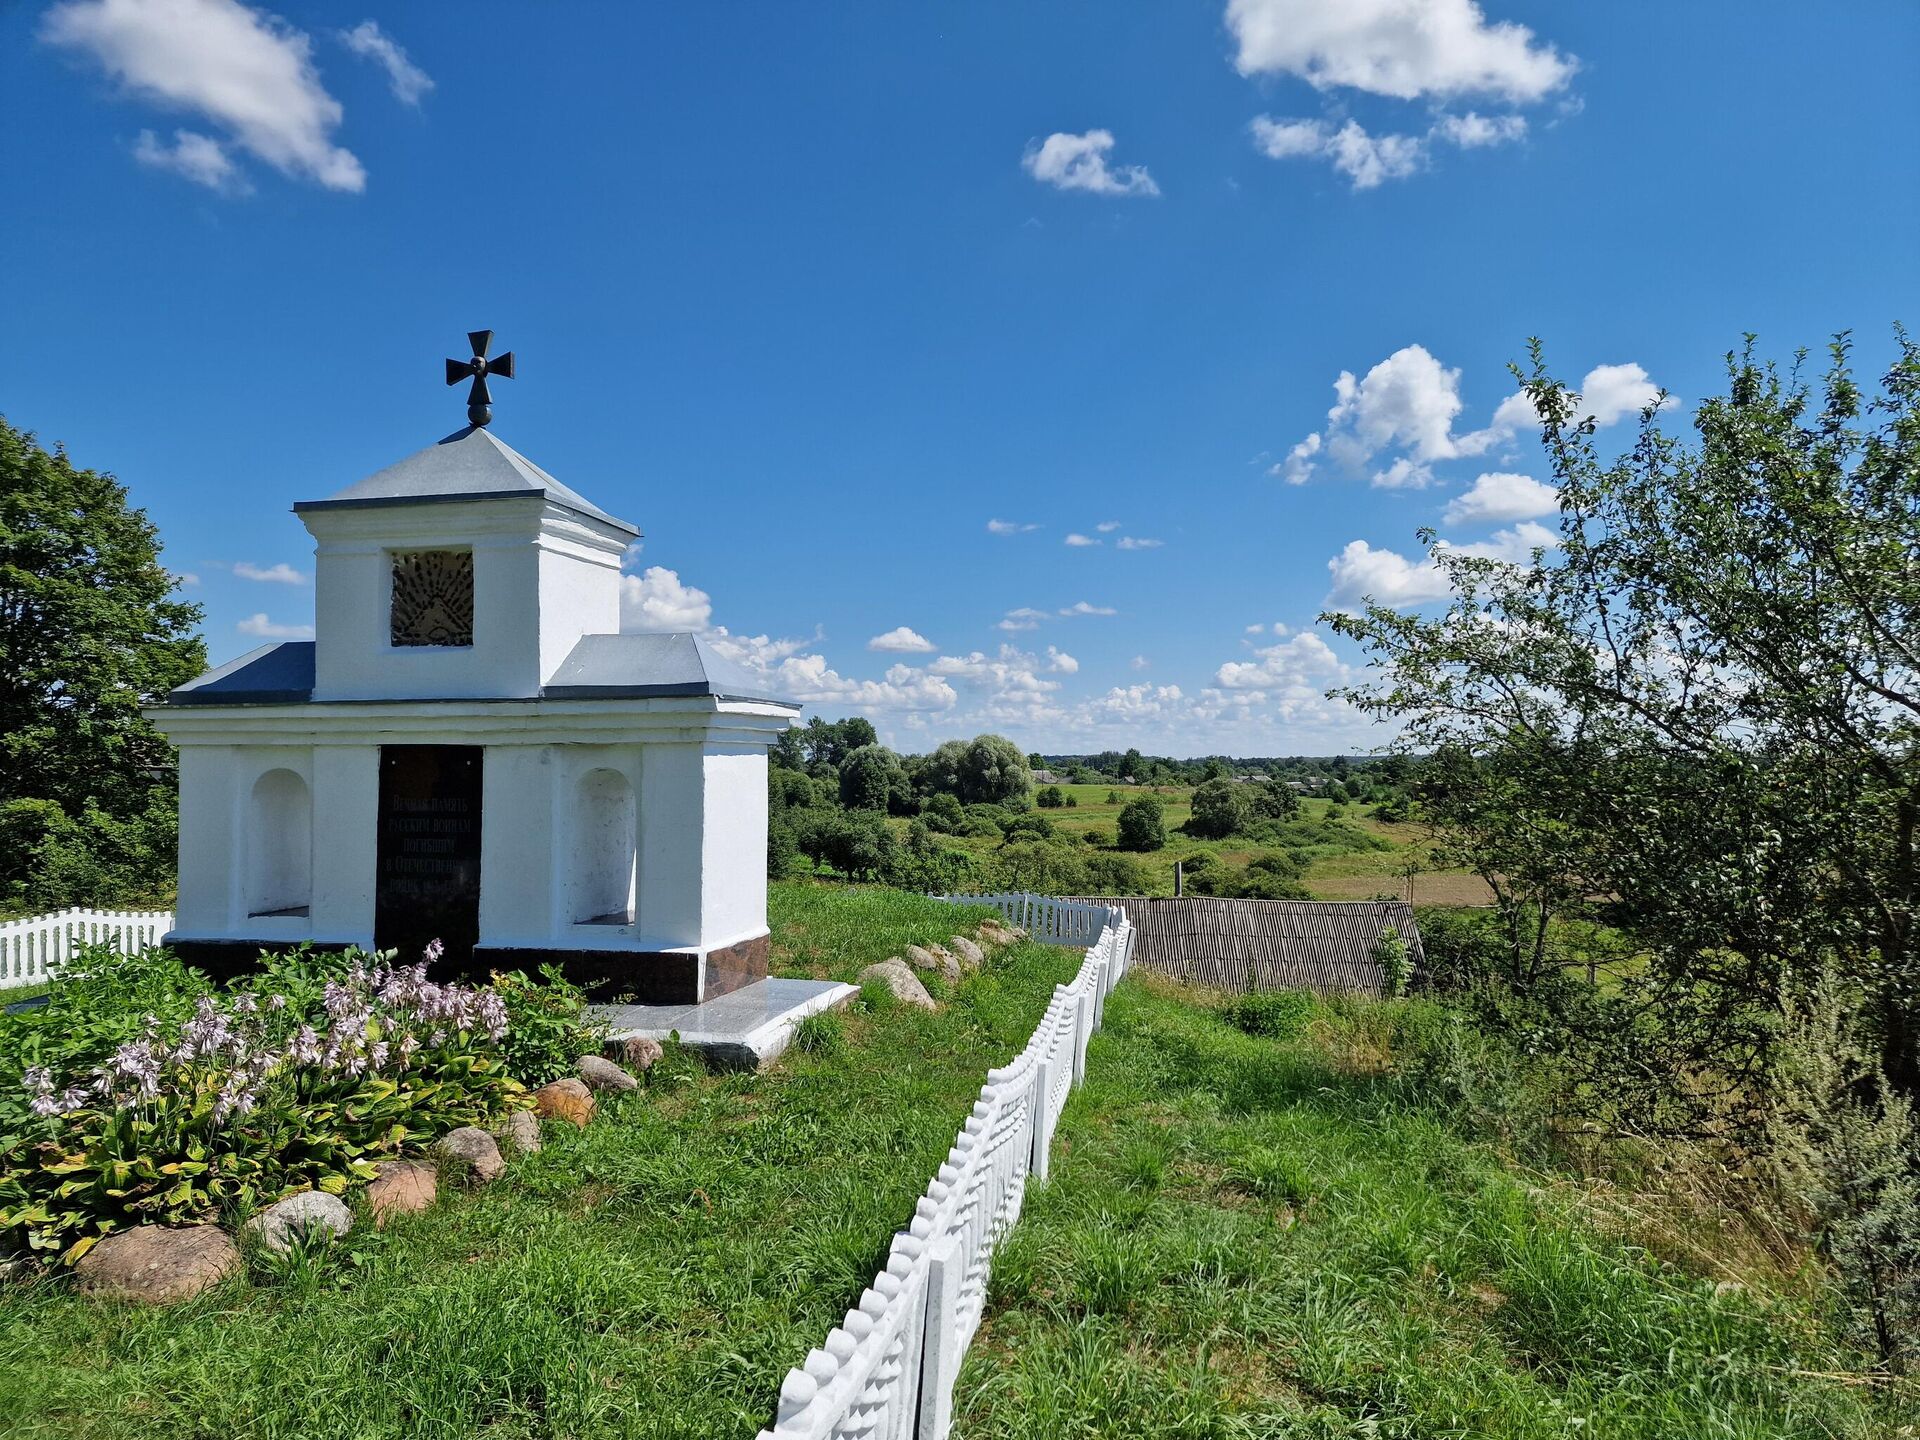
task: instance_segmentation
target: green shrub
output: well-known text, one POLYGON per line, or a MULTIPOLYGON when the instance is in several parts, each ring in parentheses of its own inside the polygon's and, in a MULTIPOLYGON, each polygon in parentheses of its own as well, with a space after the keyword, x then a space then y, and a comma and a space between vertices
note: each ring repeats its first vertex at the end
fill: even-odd
POLYGON ((1234 834, 1248 822, 1250 809, 1244 786, 1224 778, 1208 779, 1195 789, 1191 798, 1191 815, 1185 827, 1189 834, 1202 838, 1219 839, 1234 834))
POLYGON ((1396 998, 1406 995, 1413 972, 1413 963, 1408 945, 1394 926, 1390 925, 1383 928, 1373 951, 1373 957, 1381 969, 1383 991, 1387 996, 1396 998))
POLYGON ((1068 798, 1058 785, 1048 785, 1037 792, 1034 798, 1035 805, 1044 809, 1064 808, 1068 798))
POLYGON ((1232 1025, 1249 1035, 1271 1039, 1291 1039, 1302 1033, 1316 1011, 1316 1001, 1310 992, 1295 990, 1280 990, 1248 994, 1237 999, 1226 1007, 1225 1017, 1232 1025))
POLYGON ((1121 849, 1142 852, 1156 851, 1164 847, 1166 840, 1163 807, 1155 796, 1143 796, 1129 802, 1121 811, 1118 822, 1118 844, 1121 849))
POLYGON ((599 1053, 606 1041, 607 1024, 591 1016, 585 992, 567 980, 555 966, 542 966, 538 983, 518 971, 494 975, 492 987, 506 1006, 506 1033, 499 1046, 508 1074, 531 1088, 573 1073, 578 1056, 599 1053))

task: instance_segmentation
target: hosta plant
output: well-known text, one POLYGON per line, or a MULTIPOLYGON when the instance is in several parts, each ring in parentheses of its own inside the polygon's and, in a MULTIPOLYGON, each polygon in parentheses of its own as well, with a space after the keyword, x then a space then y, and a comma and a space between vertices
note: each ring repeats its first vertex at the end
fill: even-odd
POLYGON ((450 1127, 478 1123, 523 1101, 524 1087, 510 1076, 502 1048, 508 1033, 508 1005, 496 989, 432 983, 423 964, 399 967, 383 955, 300 959, 277 966, 238 994, 200 993, 186 1021, 150 1015, 104 1059, 88 1066, 39 1064, 25 1071, 26 1114, 13 1110, 0 1140, 0 1248, 23 1249, 71 1264, 103 1234, 127 1224, 192 1222, 235 1215, 309 1185, 337 1192, 372 1175, 372 1159, 417 1146, 450 1127))

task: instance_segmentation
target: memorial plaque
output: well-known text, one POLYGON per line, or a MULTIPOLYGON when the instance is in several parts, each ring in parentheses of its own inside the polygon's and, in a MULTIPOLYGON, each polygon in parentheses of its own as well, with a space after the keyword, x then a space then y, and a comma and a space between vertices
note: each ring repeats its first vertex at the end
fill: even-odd
POLYGON ((483 748, 475 746, 391 745, 381 746, 374 941, 378 949, 398 949, 401 963, 417 961, 425 944, 437 938, 446 947, 440 973, 455 973, 466 968, 477 940, 480 879, 483 748))

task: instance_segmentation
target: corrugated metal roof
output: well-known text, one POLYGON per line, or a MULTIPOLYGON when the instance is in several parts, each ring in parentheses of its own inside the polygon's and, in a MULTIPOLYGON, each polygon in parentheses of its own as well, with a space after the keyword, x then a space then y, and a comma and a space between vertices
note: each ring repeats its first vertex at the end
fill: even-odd
POLYGON ((1425 959, 1412 907, 1404 901, 1313 901, 1226 899, 1209 897, 1072 897, 1124 909, 1137 931, 1135 960, 1151 969, 1184 981, 1236 991, 1303 989, 1324 993, 1344 991, 1379 993, 1382 979, 1373 951, 1389 925, 1405 940, 1416 967, 1425 959))

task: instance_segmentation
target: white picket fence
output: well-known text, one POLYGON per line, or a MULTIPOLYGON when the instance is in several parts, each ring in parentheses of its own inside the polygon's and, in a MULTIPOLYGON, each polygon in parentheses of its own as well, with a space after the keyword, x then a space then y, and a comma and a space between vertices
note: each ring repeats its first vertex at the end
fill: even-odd
POLYGON ((71 907, 61 911, 18 920, 0 922, 0 990, 44 983, 84 944, 107 944, 128 955, 159 944, 161 937, 174 926, 172 912, 105 911, 71 907))
POLYGON ((775 1424, 760 1440, 944 1440, 950 1431, 953 1391, 961 1361, 983 1315, 991 1257, 998 1243, 1019 1217, 1029 1174, 1045 1181, 1053 1133, 1071 1088, 1084 1076, 1089 1037, 1099 1027, 1106 997, 1130 964, 1134 933, 1122 910, 1026 895, 942 897, 991 906, 1042 942, 1089 947, 1073 982, 1056 987, 1043 1018, 1018 1058, 990 1072, 979 1098, 905 1231, 897 1233, 885 1266, 839 1325, 787 1375, 781 1387, 775 1424))

